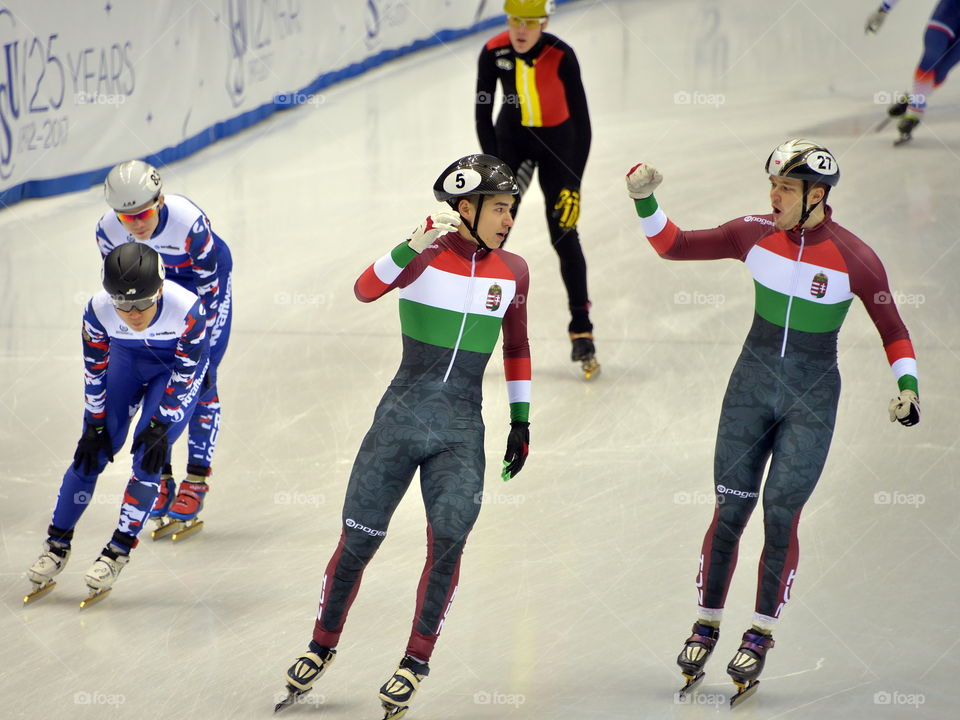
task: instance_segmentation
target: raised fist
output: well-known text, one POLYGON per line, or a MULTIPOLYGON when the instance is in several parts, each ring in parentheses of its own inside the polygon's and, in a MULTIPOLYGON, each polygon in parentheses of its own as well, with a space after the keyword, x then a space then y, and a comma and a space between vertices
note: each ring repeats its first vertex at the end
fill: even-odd
POLYGON ((652 195, 657 186, 662 182, 663 178, 662 174, 652 166, 644 163, 638 163, 627 173, 626 180, 629 196, 635 200, 643 199, 652 195))

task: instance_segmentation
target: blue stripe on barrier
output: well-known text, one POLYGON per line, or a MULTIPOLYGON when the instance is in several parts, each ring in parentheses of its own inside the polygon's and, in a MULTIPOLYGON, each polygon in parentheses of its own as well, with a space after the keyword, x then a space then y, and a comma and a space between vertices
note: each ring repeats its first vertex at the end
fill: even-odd
MULTIPOLYGON (((402 47, 384 50, 370 57, 337 70, 322 73, 308 85, 292 94, 277 94, 272 101, 234 117, 218 122, 176 145, 141 158, 150 164, 161 167, 193 154, 218 140, 238 133, 275 113, 299 105, 313 94, 332 85, 360 75, 404 55, 437 45, 444 44, 504 23, 503 15, 478 22, 468 28, 439 30, 428 38, 416 40, 402 47)), ((97 169, 49 179, 27 181, 0 191, 0 210, 23 199, 44 197, 87 189, 92 185, 103 182, 112 165, 97 169)), ((573 0, 557 0, 560 5, 573 0)))

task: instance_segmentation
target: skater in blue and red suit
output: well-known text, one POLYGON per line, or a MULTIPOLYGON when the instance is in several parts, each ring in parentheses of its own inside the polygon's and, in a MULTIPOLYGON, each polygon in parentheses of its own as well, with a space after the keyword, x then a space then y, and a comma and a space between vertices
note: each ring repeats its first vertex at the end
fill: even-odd
MULTIPOLYGON (((928 98, 942 85, 950 71, 960 60, 960 0, 939 0, 925 28, 923 54, 914 73, 912 92, 898 97, 888 110, 890 117, 900 117, 898 128, 901 142, 909 140, 914 129, 918 126, 925 111, 928 98)), ((868 17, 865 29, 866 34, 878 33, 889 13, 899 0, 884 0, 880 7, 868 17)))
POLYGON ((172 444, 190 422, 209 367, 209 354, 205 309, 199 296, 164 278, 164 267, 157 252, 142 243, 123 244, 105 257, 103 272, 103 290, 91 299, 85 309, 82 327, 85 397, 83 427, 74 458, 63 477, 42 554, 27 573, 35 589, 26 601, 47 592, 69 559, 74 528, 90 502, 100 474, 123 446, 138 408, 141 413, 134 430, 132 473, 125 490, 116 530, 84 578, 92 593, 85 603, 108 592, 127 562, 159 493, 160 473, 172 444))
POLYGON ((162 193, 162 180, 157 170, 145 162, 135 160, 116 164, 105 180, 105 198, 111 210, 103 215, 97 225, 96 238, 101 253, 104 257, 117 246, 131 242, 143 243, 159 253, 165 267, 167 279, 198 295, 205 309, 210 351, 210 369, 202 379, 203 385, 197 407, 188 429, 188 457, 185 478, 177 489, 169 462, 165 463, 161 477, 160 495, 152 516, 167 524, 167 532, 194 520, 201 509, 207 492, 213 457, 220 426, 221 408, 217 385, 217 373, 229 342, 232 314, 232 257, 228 246, 213 230, 205 212, 184 196, 162 193))

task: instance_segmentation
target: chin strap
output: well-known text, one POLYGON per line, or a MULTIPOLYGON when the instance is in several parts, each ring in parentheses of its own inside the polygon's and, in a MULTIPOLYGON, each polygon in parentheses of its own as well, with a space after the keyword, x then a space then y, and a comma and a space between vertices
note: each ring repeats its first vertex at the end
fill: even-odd
MULTIPOLYGON (((491 251, 490 247, 486 245, 482 239, 476 231, 475 227, 471 225, 467 219, 461 216, 461 221, 469 231, 471 235, 477 242, 482 249, 487 251, 491 251)), ((484 199, 484 195, 479 195, 477 202, 477 209, 475 217, 479 219, 484 199)))
POLYGON ((810 181, 806 180, 803 180, 803 186, 801 214, 799 220, 792 230, 793 231, 801 231, 804 225, 809 218, 810 214, 824 201, 825 197, 810 207, 807 207, 807 198, 810 185, 810 181))

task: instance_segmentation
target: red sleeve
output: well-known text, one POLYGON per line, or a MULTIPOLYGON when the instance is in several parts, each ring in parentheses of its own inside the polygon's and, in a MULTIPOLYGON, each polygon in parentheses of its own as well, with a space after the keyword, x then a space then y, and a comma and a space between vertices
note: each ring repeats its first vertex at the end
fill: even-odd
POLYGON ((859 238, 840 227, 835 226, 837 245, 847 265, 851 291, 860 298, 877 329, 885 348, 899 341, 905 340, 909 342, 909 333, 899 314, 890 289, 884 266, 874 251, 859 238))
POLYGON ((753 215, 733 220, 713 229, 697 230, 680 230, 669 218, 661 231, 648 239, 656 251, 665 259, 682 260, 744 259, 751 248, 761 239, 773 230, 772 222, 769 226, 753 215))

